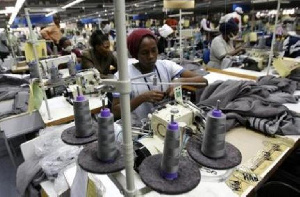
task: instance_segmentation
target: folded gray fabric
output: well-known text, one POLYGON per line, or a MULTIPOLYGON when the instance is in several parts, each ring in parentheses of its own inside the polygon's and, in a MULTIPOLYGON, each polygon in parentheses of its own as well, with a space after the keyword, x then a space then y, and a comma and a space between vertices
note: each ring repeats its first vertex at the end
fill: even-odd
POLYGON ((274 76, 268 75, 270 76, 265 76, 258 78, 257 83, 257 85, 276 85, 281 91, 286 92, 290 94, 293 94, 297 88, 297 82, 286 78, 279 78, 274 76))
POLYGON ((238 125, 250 126, 252 128, 267 134, 298 135, 300 132, 297 128, 299 124, 299 116, 292 112, 281 103, 287 103, 289 102, 296 103, 298 98, 286 92, 294 92, 296 85, 290 80, 273 78, 268 77, 271 81, 264 81, 268 78, 261 78, 260 83, 263 85, 259 85, 254 82, 248 81, 236 81, 230 80, 222 82, 223 81, 218 81, 205 88, 197 105, 215 106, 218 100, 220 100, 220 107, 227 116, 226 125, 228 130, 238 125), (285 92, 281 92, 285 88, 289 90, 285 92))
POLYGON ((284 92, 276 92, 271 94, 270 93, 269 97, 267 97, 268 100, 272 102, 275 102, 283 104, 286 103, 297 103, 298 101, 298 97, 284 92))

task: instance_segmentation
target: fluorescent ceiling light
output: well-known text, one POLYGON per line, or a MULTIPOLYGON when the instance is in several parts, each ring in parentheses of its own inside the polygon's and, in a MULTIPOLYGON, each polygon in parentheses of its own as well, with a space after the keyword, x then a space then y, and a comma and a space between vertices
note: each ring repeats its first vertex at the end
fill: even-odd
POLYGON ((59 11, 55 10, 45 15, 45 17, 48 17, 57 13, 59 11))
POLYGON ((16 7, 5 7, 5 10, 0 10, 0 14, 9 14, 14 12, 15 8, 16 7))
POLYGON ((14 12, 12 14, 8 23, 10 25, 13 23, 15 18, 19 11, 22 7, 25 1, 26 0, 17 0, 17 1, 14 8, 14 12))
POLYGON ((86 0, 76 0, 62 7, 64 9, 66 9, 75 5, 84 1, 86 0))

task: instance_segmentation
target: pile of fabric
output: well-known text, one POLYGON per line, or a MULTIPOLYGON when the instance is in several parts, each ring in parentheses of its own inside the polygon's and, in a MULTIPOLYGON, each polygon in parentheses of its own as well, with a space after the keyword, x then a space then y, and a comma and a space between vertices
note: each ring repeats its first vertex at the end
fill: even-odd
POLYGON ((13 76, 14 75, 0 75, 0 102, 9 100, 14 99, 14 101, 10 103, 8 102, 7 101, 7 105, 12 105, 5 108, 8 110, 1 110, 0 115, 0 119, 27 111, 28 107, 29 93, 29 81, 25 79, 13 76))
POLYGON ((249 81, 237 81, 233 80, 223 81, 218 81, 206 87, 200 97, 200 99, 197 105, 200 106, 215 106, 218 100, 220 100, 220 107, 227 117, 227 131, 237 126, 242 125, 270 135, 276 134, 283 135, 300 135, 300 115, 291 111, 282 104, 285 103, 297 103, 299 98, 293 95, 298 86, 297 82, 289 79, 279 78, 272 76, 266 76, 258 79, 257 82, 249 81))

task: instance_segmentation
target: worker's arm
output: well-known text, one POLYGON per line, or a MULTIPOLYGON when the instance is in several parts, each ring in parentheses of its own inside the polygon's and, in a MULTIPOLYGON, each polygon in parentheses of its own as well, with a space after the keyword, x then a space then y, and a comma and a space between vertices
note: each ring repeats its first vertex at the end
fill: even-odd
POLYGON ((223 57, 225 57, 227 55, 233 56, 239 54, 240 53, 244 53, 245 51, 246 50, 242 47, 236 49, 235 50, 228 53, 223 57))
POLYGON ((85 69, 93 68, 94 66, 94 64, 89 55, 89 51, 84 51, 81 57, 81 60, 82 68, 85 69))
POLYGON ((41 33, 42 37, 47 40, 52 40, 51 35, 50 37, 51 27, 47 27, 43 29, 42 29, 40 33, 41 33))
POLYGON ((209 31, 207 32, 211 31, 211 29, 207 27, 207 19, 202 19, 201 24, 202 27, 204 31, 209 31))
MULTIPOLYGON (((175 82, 192 83, 202 83, 198 85, 189 85, 187 86, 192 86, 198 88, 204 87, 208 85, 208 80, 199 75, 191 71, 187 70, 186 70, 181 73, 181 77, 174 80, 172 81, 175 82)), ((174 93, 173 90, 176 85, 173 85, 169 87, 169 88, 166 92, 168 95, 172 97, 174 93)))
MULTIPOLYGON (((151 102, 153 103, 161 101, 164 97, 164 93, 159 91, 153 90, 154 91, 149 91, 142 94, 130 100, 130 106, 132 112, 134 110, 143 103, 146 102, 151 102)), ((120 117, 121 119, 121 111, 120 102, 119 98, 115 98, 113 99, 112 108, 115 118, 119 119, 120 117)))

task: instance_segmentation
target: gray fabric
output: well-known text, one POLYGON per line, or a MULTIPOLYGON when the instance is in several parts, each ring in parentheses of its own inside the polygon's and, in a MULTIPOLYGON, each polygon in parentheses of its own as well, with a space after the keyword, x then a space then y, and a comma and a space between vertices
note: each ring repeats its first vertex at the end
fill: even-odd
POLYGON ((286 78, 280 78, 273 76, 269 75, 269 76, 260 77, 257 81, 257 85, 276 85, 281 91, 286 92, 292 95, 297 88, 297 82, 294 81, 286 78))
POLYGON ((268 98, 266 98, 272 102, 281 103, 283 104, 286 103, 297 103, 298 101, 298 97, 284 92, 278 92, 270 94, 268 98))
POLYGON ((222 82, 223 81, 218 81, 205 88, 200 98, 198 105, 215 106, 218 99, 221 100, 220 107, 227 116, 227 121, 226 125, 228 130, 240 124, 253 128, 268 134, 296 135, 300 134, 300 130, 296 129, 300 122, 300 117, 281 104, 288 102, 297 103, 297 97, 292 95, 296 89, 296 83, 288 79, 276 78, 272 76, 267 76, 259 79, 258 83, 247 81, 234 81, 230 80, 222 82), (257 124, 258 121, 266 123, 267 124, 257 124), (278 122, 272 125, 272 121, 278 122))
POLYGON ((16 184, 17 190, 21 196, 37 196, 34 194, 38 194, 39 192, 35 190, 34 185, 36 185, 43 181, 45 177, 45 175, 42 171, 41 167, 39 164, 39 158, 35 157, 30 159, 29 159, 24 162, 18 167, 16 175, 16 184), (33 185, 31 185, 31 181, 35 180, 33 185))
POLYGON ((298 69, 293 70, 289 76, 288 77, 288 78, 297 82, 297 90, 300 90, 300 68, 296 68, 298 69))

